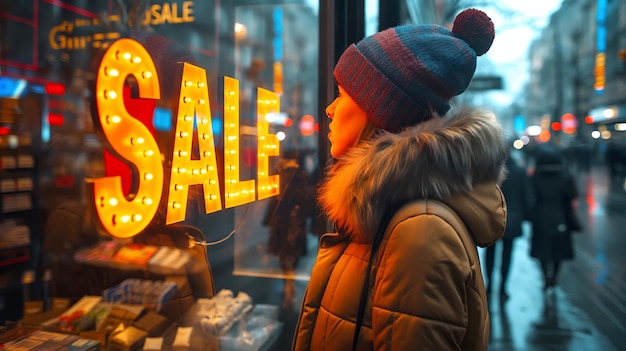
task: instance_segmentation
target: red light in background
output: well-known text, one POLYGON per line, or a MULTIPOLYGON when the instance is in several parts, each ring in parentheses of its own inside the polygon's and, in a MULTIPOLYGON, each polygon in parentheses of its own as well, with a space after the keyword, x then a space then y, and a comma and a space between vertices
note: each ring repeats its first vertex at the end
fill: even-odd
POLYGON ((284 126, 287 127, 288 127, 292 126, 293 122, 291 118, 286 118, 284 122, 284 126))
MULTIPOLYGON (((585 183, 585 191, 587 195, 585 198, 585 200, 588 206, 587 211, 588 215, 592 215, 595 210, 597 209, 598 205, 598 204, 595 198, 594 189, 594 184, 593 179, 592 177, 588 177, 585 183)), ((589 217, 592 218, 594 217, 589 217)))
POLYGON ((578 121, 574 115, 570 113, 565 113, 561 118, 562 127, 562 131, 567 134, 571 134, 575 132, 576 132, 578 125, 578 121))
POLYGON ((6 135, 10 133, 10 128, 5 126, 1 126, 3 127, 0 127, 0 135, 6 135))
POLYGON ((594 120, 592 116, 586 116, 585 119, 585 123, 588 124, 593 124, 594 122, 594 120))
POLYGON ((301 120, 299 124, 299 128, 303 136, 312 136, 315 131, 315 120, 313 116, 311 115, 304 115, 301 120))
POLYGON ((63 95, 65 92, 65 87, 63 84, 59 83, 47 83, 45 86, 45 90, 47 94, 52 95, 63 95))
POLYGON ((60 126, 62 126, 64 123, 64 118, 63 114, 57 113, 49 113, 48 116, 48 121, 49 125, 60 126))
POLYGON ((552 130, 556 131, 560 131, 561 129, 561 123, 559 122, 552 122, 551 126, 552 130))

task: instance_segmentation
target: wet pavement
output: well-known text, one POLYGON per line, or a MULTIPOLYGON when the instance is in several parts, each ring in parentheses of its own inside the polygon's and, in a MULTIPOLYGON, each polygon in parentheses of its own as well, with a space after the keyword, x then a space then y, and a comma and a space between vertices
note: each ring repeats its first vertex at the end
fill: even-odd
POLYGON ((508 287, 510 298, 502 302, 497 295, 491 297, 490 305, 491 329, 491 336, 488 350, 493 351, 531 350, 578 351, 614 351, 618 350, 598 328, 587 312, 573 303, 569 296, 571 287, 577 289, 586 288, 576 284, 571 284, 571 280, 577 280, 570 270, 566 270, 566 266, 573 263, 565 263, 560 276, 559 285, 544 292, 541 272, 538 263, 528 255, 530 237, 528 233, 515 241, 508 287))
POLYGON ((503 302, 494 295, 489 303, 492 325, 489 351, 535 350, 608 351, 625 350, 626 320, 626 236, 623 229, 626 225, 626 193, 623 178, 609 180, 603 166, 598 166, 587 172, 577 172, 579 199, 578 211, 585 228, 583 232, 574 235, 575 259, 564 263, 558 278, 558 285, 544 292, 539 262, 529 256, 530 248, 531 226, 525 226, 525 235, 515 240, 508 287, 509 299, 503 302))

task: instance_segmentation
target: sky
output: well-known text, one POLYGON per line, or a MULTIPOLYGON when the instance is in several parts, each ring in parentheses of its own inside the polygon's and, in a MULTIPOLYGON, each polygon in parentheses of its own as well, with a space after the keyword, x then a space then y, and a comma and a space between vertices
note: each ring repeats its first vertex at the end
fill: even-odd
POLYGON ((493 62, 497 72, 503 75, 505 87, 504 91, 497 91, 489 93, 489 98, 494 105, 507 106, 513 102, 529 78, 530 63, 528 57, 528 50, 533 40, 539 36, 541 31, 549 22, 550 15, 560 7, 562 0, 499 0, 499 2, 517 12, 522 16, 532 19, 535 24, 535 29, 528 26, 517 26, 511 25, 511 19, 503 17, 500 13, 484 8, 483 10, 489 13, 496 29, 496 38, 486 57, 493 62))
MULTIPOLYGON (((507 63, 526 58, 526 54, 529 46, 532 40, 539 33, 528 27, 514 27, 510 25, 511 20, 504 17, 497 12, 486 7, 481 9, 488 13, 494 23, 496 30, 496 39, 488 54, 491 59, 497 63, 507 63)), ((548 22, 550 16, 560 5, 563 0, 492 0, 518 12, 522 16, 526 16, 533 19, 536 19, 536 23, 541 27, 545 26, 548 22)), ((378 2, 383 0, 365 0, 366 12, 366 17, 370 18, 377 15, 378 9, 378 2)), ((367 22, 366 35, 372 34, 375 30, 376 23, 368 20, 367 22)), ((319 0, 306 0, 309 6, 313 7, 317 11, 319 4, 319 0)))
MULTIPOLYGON (((529 71, 528 50, 533 40, 540 34, 539 30, 547 25, 551 14, 560 7, 563 0, 492 0, 495 2, 507 7, 528 18, 534 20, 535 28, 527 26, 516 26, 511 24, 520 18, 513 19, 505 17, 499 13, 487 7, 477 7, 488 13, 494 23, 496 31, 496 39, 486 56, 494 64, 496 72, 504 74, 505 91, 492 93, 489 98, 493 98, 496 105, 510 105, 527 80, 529 71)), ((366 17, 370 18, 378 13, 378 2, 383 0, 365 0, 366 12, 366 17)), ((366 35, 372 34, 375 30, 376 22, 369 19, 366 23, 366 35)), ((317 9, 320 0, 306 0, 309 5, 317 9)), ((480 66, 480 57, 478 62, 480 66)))
MULTIPOLYGON (((489 14, 493 22, 496 29, 496 39, 489 52, 489 57, 494 61, 500 63, 506 63, 527 58, 527 51, 533 39, 539 34, 536 30, 526 26, 510 26, 511 20, 504 17, 497 12, 491 10, 489 14)), ((522 16, 526 16, 535 20, 539 28, 545 27, 548 23, 550 15, 560 6, 562 0, 499 0, 499 2, 517 12, 522 16)), ((489 8, 483 9, 487 12, 489 8)))

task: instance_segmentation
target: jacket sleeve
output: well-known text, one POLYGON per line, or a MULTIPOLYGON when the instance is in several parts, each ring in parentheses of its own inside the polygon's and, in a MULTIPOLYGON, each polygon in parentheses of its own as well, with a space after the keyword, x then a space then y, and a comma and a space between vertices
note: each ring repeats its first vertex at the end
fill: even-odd
POLYGON ((466 331, 468 314, 466 302, 470 277, 472 273, 467 253, 461 240, 451 225, 438 216, 430 214, 422 214, 407 219, 397 224, 385 242, 381 243, 381 255, 374 289, 372 319, 375 350, 405 350, 417 348, 427 350, 458 350, 466 331))

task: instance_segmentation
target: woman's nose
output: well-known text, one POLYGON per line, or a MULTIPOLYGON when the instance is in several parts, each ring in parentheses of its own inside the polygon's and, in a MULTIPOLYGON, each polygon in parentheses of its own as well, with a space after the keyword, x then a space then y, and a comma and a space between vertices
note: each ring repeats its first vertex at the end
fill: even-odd
POLYGON ((334 115, 335 108, 336 102, 336 100, 335 100, 329 105, 328 105, 325 111, 327 116, 332 119, 334 115))

